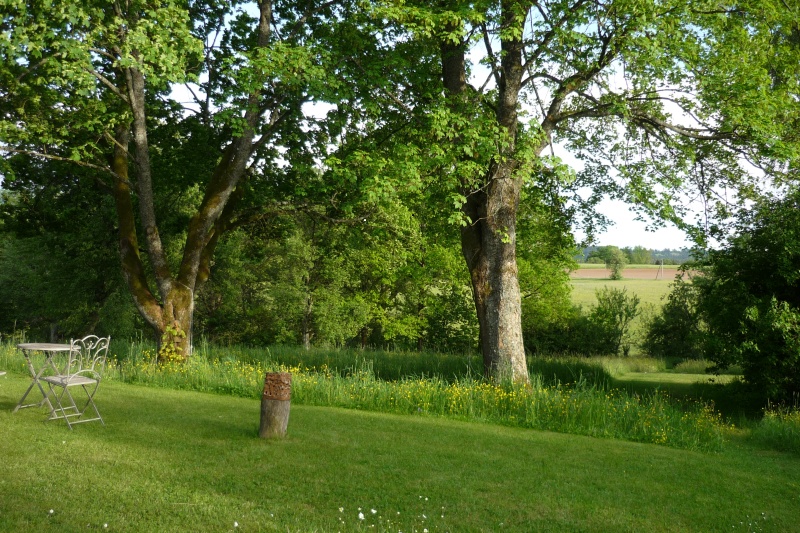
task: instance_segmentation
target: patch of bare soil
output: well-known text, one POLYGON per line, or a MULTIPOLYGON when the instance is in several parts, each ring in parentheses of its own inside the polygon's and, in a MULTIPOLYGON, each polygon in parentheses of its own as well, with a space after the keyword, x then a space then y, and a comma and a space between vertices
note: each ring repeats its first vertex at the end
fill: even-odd
MULTIPOLYGON (((666 279, 673 280, 676 272, 675 268, 669 269, 665 268, 662 272, 658 269, 640 268, 625 268, 622 272, 623 279, 666 279)), ((578 269, 570 273, 572 278, 584 279, 587 278, 608 278, 610 274, 610 270, 601 267, 599 268, 590 268, 578 269)))

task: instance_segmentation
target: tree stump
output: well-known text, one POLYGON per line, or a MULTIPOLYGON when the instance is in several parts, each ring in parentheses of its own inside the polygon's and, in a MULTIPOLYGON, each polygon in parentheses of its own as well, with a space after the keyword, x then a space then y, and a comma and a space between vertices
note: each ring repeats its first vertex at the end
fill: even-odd
POLYGON ((291 374, 287 372, 267 372, 265 378, 261 407, 261 416, 259 434, 260 438, 280 438, 285 437, 289 420, 291 392, 291 374))

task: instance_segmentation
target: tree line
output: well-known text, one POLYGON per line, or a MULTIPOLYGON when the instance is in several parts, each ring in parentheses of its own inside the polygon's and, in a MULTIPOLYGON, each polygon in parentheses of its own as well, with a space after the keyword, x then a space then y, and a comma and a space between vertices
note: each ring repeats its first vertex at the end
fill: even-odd
POLYGON ((425 343, 459 338, 480 348, 488 376, 527 383, 522 323, 537 315, 525 307, 562 305, 564 267, 576 253, 568 228, 579 222, 590 234, 604 223, 592 208, 606 194, 629 201, 648 216, 679 222, 701 242, 709 225, 686 226, 679 198, 686 193, 702 200, 710 217, 724 216, 731 202, 720 190, 735 191, 740 202, 759 195, 758 180, 787 180, 797 159, 797 12, 783 1, 572 1, 427 2, 143 0, 73 3, 56 12, 43 0, 27 0, 4 6, 0 26, 0 143, 4 192, 2 232, 4 289, 3 327, 30 316, 74 330, 101 324, 104 316, 154 331, 162 354, 186 358, 196 320, 204 331, 250 332, 254 340, 284 339, 304 343, 400 338, 425 343), (552 144, 559 143, 585 162, 578 173, 554 155, 552 144))
POLYGON ((587 246, 582 248, 580 252, 575 258, 580 263, 604 263, 606 258, 610 256, 614 250, 619 250, 624 257, 627 264, 644 265, 662 264, 667 265, 679 265, 689 261, 693 258, 691 248, 672 249, 668 248, 660 249, 653 249, 638 245, 633 247, 624 247, 620 248, 612 245, 605 246, 587 246))

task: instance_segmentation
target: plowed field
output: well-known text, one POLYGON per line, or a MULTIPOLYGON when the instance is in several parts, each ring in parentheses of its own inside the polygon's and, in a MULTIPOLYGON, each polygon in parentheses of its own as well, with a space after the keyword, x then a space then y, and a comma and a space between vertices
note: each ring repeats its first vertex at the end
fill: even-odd
MULTIPOLYGON (((664 279, 673 280, 678 268, 672 265, 661 270, 657 268, 639 268, 633 267, 625 268, 622 272, 623 279, 664 279)), ((583 279, 590 278, 603 278, 607 279, 611 272, 605 268, 599 267, 597 268, 579 268, 571 273, 571 277, 583 279)))

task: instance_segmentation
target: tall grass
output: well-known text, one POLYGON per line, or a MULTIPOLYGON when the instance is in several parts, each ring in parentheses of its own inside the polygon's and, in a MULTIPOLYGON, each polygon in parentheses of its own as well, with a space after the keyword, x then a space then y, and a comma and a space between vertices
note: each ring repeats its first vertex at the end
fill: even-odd
POLYGON ((312 369, 302 364, 291 366, 273 360, 249 361, 237 359, 242 354, 230 353, 224 358, 210 358, 200 350, 185 364, 156 364, 154 351, 146 349, 137 354, 132 354, 114 365, 113 374, 119 380, 162 387, 222 393, 252 398, 260 398, 265 372, 288 371, 293 374, 292 401, 304 405, 330 406, 399 414, 421 414, 487 422, 511 426, 653 443, 694 450, 718 450, 722 445, 725 426, 713 410, 700 404, 676 405, 675 401, 658 392, 638 396, 610 390, 581 378, 573 385, 555 384, 547 385, 535 374, 531 387, 497 384, 466 374, 446 379, 438 376, 403 376, 395 380, 379 379, 369 362, 362 361, 361 365, 333 368, 324 363, 312 369))
MULTIPOLYGON (((568 433, 616 438, 698 450, 719 450, 728 427, 710 406, 689 400, 680 401, 656 389, 628 391, 612 388, 615 376, 631 372, 663 372, 665 362, 646 358, 533 358, 530 363, 534 383, 530 388, 492 383, 481 378, 479 359, 467 356, 348 350, 305 350, 290 347, 252 348, 238 346, 214 347, 201 342, 188 364, 156 364, 154 348, 146 343, 117 341, 112 346, 113 358, 107 375, 114 380, 166 388, 202 391, 252 398, 260 398, 265 372, 290 371, 293 375, 293 402, 308 405, 332 406, 392 413, 423 414, 568 433)), ((753 430, 753 437, 786 449, 797 448, 798 415, 767 415, 753 430)), ((28 373, 22 358, 12 342, 0 342, 0 369, 20 374, 28 373)))
POLYGON ((759 424, 755 426, 751 432, 752 439, 774 449, 800 454, 800 407, 796 406, 792 408, 768 407, 764 412, 764 416, 759 424))

